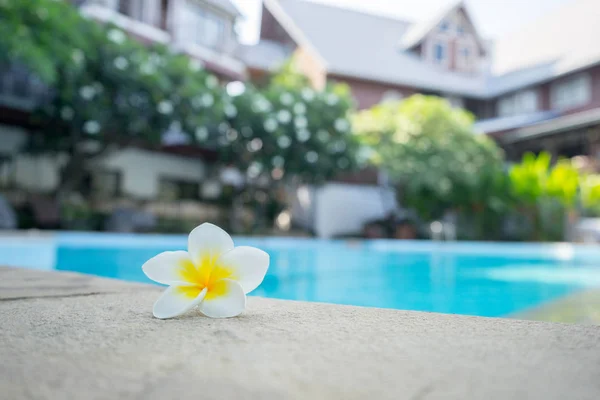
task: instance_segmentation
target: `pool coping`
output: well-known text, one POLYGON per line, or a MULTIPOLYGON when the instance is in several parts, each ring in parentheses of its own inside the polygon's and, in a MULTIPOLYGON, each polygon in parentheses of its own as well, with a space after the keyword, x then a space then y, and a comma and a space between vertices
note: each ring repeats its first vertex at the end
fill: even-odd
MULTIPOLYGON (((359 247, 390 252, 402 252, 406 251, 427 253, 483 255, 500 255, 518 258, 526 258, 534 256, 539 259, 567 261, 582 259, 600 260, 600 246, 589 244, 562 242, 546 243, 522 242, 473 242, 467 241, 439 242, 428 240, 403 240, 381 239, 363 240, 347 239, 325 239, 298 237, 233 236, 234 241, 239 242, 250 241, 256 245, 276 247, 280 245, 288 245, 292 240, 295 246, 310 246, 321 243, 325 243, 356 248, 359 247)), ((9 243, 18 246, 24 246, 34 241, 40 244, 73 247, 94 245, 94 247, 129 247, 184 246, 187 242, 187 235, 179 234, 157 234, 153 233, 143 234, 72 231, 46 231, 33 230, 29 231, 0 231, 0 245, 9 243)))
POLYGON ((365 399, 495 399, 518 398, 541 399, 597 399, 600 395, 600 351, 600 327, 429 313, 277 300, 252 297, 248 299, 248 310, 238 318, 213 321, 193 312, 170 321, 155 320, 151 315, 150 308, 162 289, 156 286, 123 282, 73 273, 41 271, 19 268, 0 268, 0 359, 5 361, 0 369, 0 390, 10 399, 100 398, 143 399, 224 399, 365 399))

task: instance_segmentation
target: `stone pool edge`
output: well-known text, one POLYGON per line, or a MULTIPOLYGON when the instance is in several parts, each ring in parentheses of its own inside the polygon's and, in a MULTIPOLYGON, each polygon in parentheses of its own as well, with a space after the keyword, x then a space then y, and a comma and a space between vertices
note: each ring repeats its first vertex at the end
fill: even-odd
POLYGON ((0 360, 11 360, 0 367, 0 390, 11 399, 92 398, 152 399, 157 398, 205 399, 220 398, 277 399, 363 399, 367 396, 382 399, 499 399, 510 398, 557 399, 565 398, 596 399, 600 396, 600 351, 600 327, 368 308, 257 298, 249 298, 248 310, 240 317, 226 320, 210 320, 194 313, 169 322, 153 319, 149 309, 161 289, 152 285, 130 283, 78 274, 0 267, 0 360))

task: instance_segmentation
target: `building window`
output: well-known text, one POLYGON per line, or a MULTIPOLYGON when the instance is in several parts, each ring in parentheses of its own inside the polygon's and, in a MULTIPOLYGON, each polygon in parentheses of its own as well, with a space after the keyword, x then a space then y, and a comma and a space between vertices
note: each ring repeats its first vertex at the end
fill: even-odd
POLYGON ((450 29, 450 25, 448 21, 442 21, 439 26, 439 30, 442 32, 448 32, 450 29))
POLYGON ((159 198, 164 201, 187 200, 197 200, 199 197, 200 189, 200 185, 196 182, 166 178, 161 178, 159 181, 159 198))
POLYGON ((458 36, 464 36, 465 34, 465 29, 463 25, 461 24, 460 23, 457 27, 457 32, 458 36))
POLYGON ((583 74, 566 79, 566 80, 554 83, 551 88, 551 103, 553 108, 560 109, 566 109, 578 107, 585 105, 591 100, 591 84, 589 75, 583 74))
POLYGON ((118 9, 119 13, 123 14, 136 20, 143 21, 143 12, 144 0, 118 0, 118 9))
POLYGON ((433 52, 433 59, 434 63, 442 65, 446 65, 448 60, 447 45, 447 43, 439 40, 434 42, 432 50, 433 52))
POLYGON ((538 96, 536 90, 525 90, 509 95, 503 97, 499 99, 497 112, 500 117, 504 117, 516 115, 532 113, 538 111, 538 96))
POLYGON ((191 21, 190 32, 191 38, 194 42, 211 48, 218 49, 223 46, 225 39, 225 29, 226 25, 225 20, 214 13, 201 7, 200 5, 189 2, 187 2, 190 21, 191 21))
POLYGON ((533 90, 527 90, 518 93, 516 99, 516 103, 519 110, 523 113, 530 113, 538 111, 538 99, 537 92, 533 90))
POLYGON ((514 100, 513 96, 508 96, 500 99, 499 98, 498 105, 498 115, 501 117, 509 116, 514 114, 514 100))
POLYGON ((168 30, 169 26, 168 20, 169 14, 168 16, 169 8, 169 0, 161 0, 160 3, 160 12, 159 23, 159 27, 164 30, 168 30))

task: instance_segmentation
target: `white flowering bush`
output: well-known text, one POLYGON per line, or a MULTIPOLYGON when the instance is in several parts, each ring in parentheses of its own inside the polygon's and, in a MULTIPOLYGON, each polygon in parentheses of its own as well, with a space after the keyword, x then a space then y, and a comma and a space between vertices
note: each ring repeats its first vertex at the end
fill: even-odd
POLYGON ((33 115, 38 134, 33 137, 28 150, 40 152, 58 152, 69 156, 62 176, 61 189, 67 190, 77 187, 88 165, 111 149, 138 143, 159 145, 167 132, 179 131, 202 141, 203 133, 202 128, 223 120, 223 112, 232 112, 221 102, 222 90, 216 77, 204 70, 202 64, 183 55, 175 54, 161 46, 148 46, 133 39, 115 26, 92 23, 83 17, 69 2, 46 0, 25 0, 21 1, 0 2, 0 64, 20 63, 43 81, 48 88, 48 95, 42 98, 33 115))
POLYGON ((230 129, 236 132, 235 139, 225 144, 221 149, 225 159, 234 162, 241 169, 252 173, 251 179, 256 178, 257 174, 274 181, 283 180, 287 176, 299 177, 306 182, 321 182, 339 172, 350 169, 354 165, 356 146, 349 118, 353 105, 348 87, 341 85, 332 85, 321 91, 313 90, 306 78, 295 71, 291 62, 274 76, 268 86, 260 89, 248 84, 242 93, 232 98, 232 102, 236 106, 237 114, 229 119, 230 129))
POLYGON ((338 85, 328 87, 322 91, 314 91, 305 77, 292 71, 291 64, 274 77, 267 87, 258 88, 237 81, 224 87, 215 76, 205 70, 201 62, 163 47, 140 43, 113 25, 94 23, 82 17, 69 2, 48 0, 0 1, 0 64, 21 63, 42 79, 50 90, 34 114, 38 134, 33 137, 29 151, 58 152, 69 156, 62 177, 61 189, 67 191, 78 187, 88 166, 111 149, 137 144, 158 146, 165 143, 194 145, 218 151, 224 162, 232 164, 253 179, 281 180, 294 174, 309 182, 320 182, 339 171, 352 168, 355 147, 348 117, 352 104, 347 87, 338 85))

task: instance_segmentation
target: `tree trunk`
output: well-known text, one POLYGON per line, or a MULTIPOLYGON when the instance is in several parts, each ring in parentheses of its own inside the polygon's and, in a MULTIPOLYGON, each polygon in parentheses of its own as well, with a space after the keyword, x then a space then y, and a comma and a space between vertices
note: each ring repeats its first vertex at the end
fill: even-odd
POLYGON ((86 158, 81 154, 74 154, 69 159, 61 172, 59 187, 57 189, 57 197, 62 201, 70 194, 78 190, 85 175, 87 165, 86 158))
POLYGON ((61 174, 59 186, 57 189, 57 197, 62 201, 70 194, 79 190, 91 163, 100 157, 105 155, 109 145, 101 145, 101 148, 92 153, 87 153, 76 149, 72 153, 63 169, 61 174))

